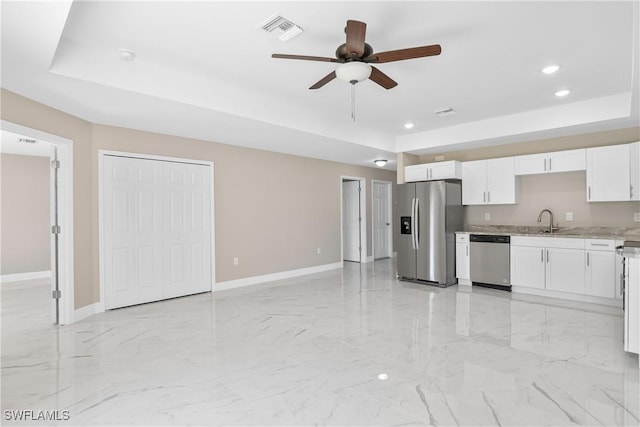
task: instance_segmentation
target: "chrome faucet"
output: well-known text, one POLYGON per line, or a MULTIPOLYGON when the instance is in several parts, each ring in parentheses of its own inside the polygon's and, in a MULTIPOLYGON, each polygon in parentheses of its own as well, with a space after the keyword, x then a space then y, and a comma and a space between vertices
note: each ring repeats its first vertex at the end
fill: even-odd
POLYGON ((551 210, 549 209, 542 209, 537 219, 538 224, 539 222, 540 224, 542 220, 542 216, 544 212, 548 212, 550 217, 549 229, 545 232, 552 233, 559 230, 559 227, 553 225, 553 214, 551 210))

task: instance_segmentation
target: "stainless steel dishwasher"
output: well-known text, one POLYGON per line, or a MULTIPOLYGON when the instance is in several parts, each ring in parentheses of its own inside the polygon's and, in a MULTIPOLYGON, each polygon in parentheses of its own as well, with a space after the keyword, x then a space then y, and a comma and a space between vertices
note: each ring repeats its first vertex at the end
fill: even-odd
POLYGON ((505 290, 511 290, 510 279, 510 236, 497 235, 470 234, 470 278, 473 285, 489 287, 505 290))

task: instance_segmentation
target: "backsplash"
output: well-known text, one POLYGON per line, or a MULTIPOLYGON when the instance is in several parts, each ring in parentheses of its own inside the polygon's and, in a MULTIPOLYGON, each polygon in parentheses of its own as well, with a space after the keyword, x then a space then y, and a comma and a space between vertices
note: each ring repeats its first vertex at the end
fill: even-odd
POLYGON ((553 174, 522 176, 520 180, 520 203, 515 205, 495 205, 469 206, 465 207, 465 225, 473 224, 482 225, 503 225, 541 227, 549 224, 549 216, 545 213, 541 223, 537 223, 537 217, 541 210, 546 208, 552 210, 554 214, 554 226, 556 222, 561 228, 572 227, 607 227, 640 228, 640 222, 633 222, 633 214, 640 211, 640 202, 595 202, 587 203, 586 198, 586 180, 585 171, 553 174), (573 221, 566 221, 566 213, 573 213, 573 221), (490 219, 484 218, 487 213, 490 219))
MULTIPOLYGON (((640 240, 640 228, 635 227, 631 228, 625 227, 561 227, 558 231, 553 233, 553 236, 578 236, 588 238, 602 238, 626 240, 640 240)), ((513 235, 518 234, 548 236, 550 235, 543 232, 549 227, 531 226, 497 225, 489 225, 471 224, 466 226, 464 230, 473 233, 501 233, 513 235)))

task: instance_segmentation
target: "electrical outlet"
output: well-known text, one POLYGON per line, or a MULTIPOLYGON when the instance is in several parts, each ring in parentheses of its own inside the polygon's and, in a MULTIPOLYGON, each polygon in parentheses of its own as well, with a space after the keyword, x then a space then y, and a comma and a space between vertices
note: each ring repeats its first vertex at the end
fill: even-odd
POLYGON ((640 222, 640 212, 636 212, 635 214, 634 212, 634 222, 640 222))
POLYGON ((489 221, 490 219, 490 212, 489 214, 488 212, 484 214, 484 217, 485 221, 489 221))
POLYGON ((321 254, 321 249, 319 246, 317 249, 317 254, 321 254))
POLYGON ((566 221, 573 221, 574 219, 573 212, 566 212, 566 221))
POLYGON ((238 257, 234 257, 233 260, 233 265, 236 266, 239 264, 239 259, 238 257))

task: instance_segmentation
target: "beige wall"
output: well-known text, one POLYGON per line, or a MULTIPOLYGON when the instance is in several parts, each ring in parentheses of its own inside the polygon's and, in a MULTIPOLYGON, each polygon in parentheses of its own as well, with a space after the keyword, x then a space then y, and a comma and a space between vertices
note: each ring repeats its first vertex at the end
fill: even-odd
POLYGON ((395 182, 396 172, 280 154, 271 152, 114 127, 93 124, 2 89, 2 119, 74 140, 75 304, 77 308, 99 301, 98 214, 98 150, 105 149, 212 161, 215 165, 216 282, 220 282, 332 263, 340 262, 340 206, 341 176, 364 177, 367 181, 367 254, 371 256, 371 179, 395 182), (233 257, 239 257, 240 265, 233 267, 233 257), (322 248, 321 254, 315 253, 318 247, 322 248))
MULTIPOLYGON (((639 223, 633 221, 633 212, 640 212, 640 202, 586 202, 586 179, 585 172, 573 172, 556 174, 524 176, 520 178, 521 182, 520 203, 516 205, 484 206, 469 206, 465 208, 465 224, 498 225, 538 225, 536 221, 539 211, 545 208, 552 209, 561 227, 577 226, 638 227, 639 223), (566 212, 574 212, 574 222, 569 222, 565 220, 566 212), (486 221, 484 217, 485 212, 490 214, 490 220, 486 221)), ((640 140, 640 128, 632 128, 532 141, 521 143, 430 154, 420 157, 420 163, 433 163, 436 156, 444 156, 445 160, 454 160, 465 161, 558 151, 562 150, 628 143, 640 140)))
POLYGON ((559 151, 577 148, 584 148, 634 142, 640 140, 640 127, 631 128, 569 136, 544 139, 512 144, 499 145, 473 149, 444 152, 420 156, 420 163, 429 163, 434 162, 436 156, 444 156, 444 160, 454 160, 465 161, 513 156, 519 155, 559 151))
POLYGON ((0 154, 1 210, 1 227, 0 274, 4 275, 11 274, 47 271, 51 269, 50 248, 50 177, 49 158, 14 154, 0 154))
POLYGON ((76 308, 82 307, 98 300, 98 288, 94 280, 93 270, 94 254, 96 248, 92 232, 92 219, 95 214, 92 210, 89 202, 92 198, 93 189, 91 180, 92 172, 92 165, 90 161, 91 151, 91 123, 33 101, 6 90, 2 89, 0 93, 0 115, 3 120, 46 132, 73 140, 74 174, 74 257, 74 278, 75 282, 74 295, 76 308))

